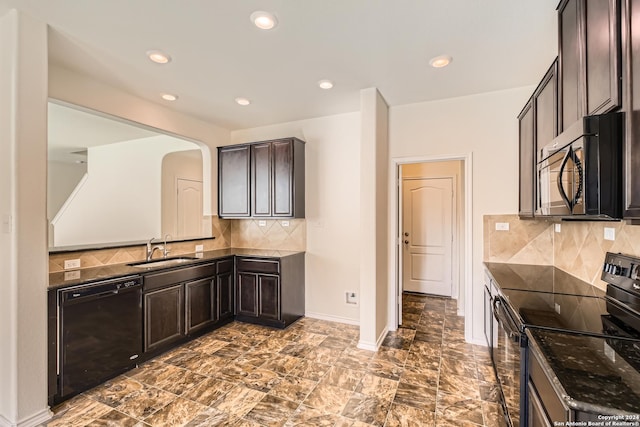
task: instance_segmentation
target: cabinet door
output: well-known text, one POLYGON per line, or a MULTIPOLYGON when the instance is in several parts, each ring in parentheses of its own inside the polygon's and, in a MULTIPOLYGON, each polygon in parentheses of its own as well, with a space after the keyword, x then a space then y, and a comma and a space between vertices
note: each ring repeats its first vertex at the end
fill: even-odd
POLYGON ((144 347, 145 351, 150 351, 171 343, 183 337, 184 335, 184 309, 183 286, 184 285, 180 284, 144 294, 144 306, 145 326, 144 347))
MULTIPOLYGON (((539 150, 550 142, 558 135, 557 126, 557 59, 549 69, 534 93, 533 97, 535 116, 535 135, 534 152, 539 152, 539 150)), ((541 161, 534 155, 534 162, 541 161)))
POLYGON ((209 278, 185 283, 186 319, 186 333, 189 334, 209 325, 217 320, 216 288, 215 287, 216 283, 215 279, 209 278))
POLYGON ((625 102, 624 109, 626 113, 624 158, 625 202, 624 219, 640 219, 640 0, 625 0, 623 14, 623 43, 624 47, 623 62, 623 77, 625 93, 625 102))
POLYGON ((563 0, 558 8, 559 14, 558 18, 559 32, 559 80, 560 130, 567 129, 584 115, 584 99, 585 81, 581 58, 581 45, 583 38, 583 0, 563 0))
POLYGON ((519 117, 519 175, 519 215, 522 217, 533 217, 534 211, 534 149, 534 117, 533 100, 531 99, 524 108, 519 117))
POLYGON ((259 317, 280 320, 280 285, 279 276, 269 275, 258 275, 259 312, 258 313, 259 317))
POLYGON ((289 140, 285 141, 279 141, 273 142, 273 216, 277 216, 290 217, 294 215, 293 208, 293 195, 294 191, 293 186, 293 141, 289 140))
POLYGON ((217 277, 218 312, 218 319, 221 320, 233 317, 234 313, 234 289, 233 272, 219 274, 217 277))
POLYGON ((250 273, 238 273, 237 278, 237 314, 256 317, 258 316, 258 288, 257 275, 250 273))
POLYGON ((620 47, 619 38, 620 30, 619 7, 619 0, 599 0, 583 2, 585 25, 584 55, 586 78, 586 100, 587 108, 586 115, 602 114, 620 107, 620 47))
POLYGON ((250 216, 250 172, 249 168, 250 160, 250 146, 241 146, 223 147, 218 149, 218 212, 220 217, 246 217, 250 216))
POLYGON ((252 189, 252 216, 266 216, 268 217, 272 215, 272 164, 271 159, 272 143, 261 143, 251 145, 252 167, 251 181, 252 189))

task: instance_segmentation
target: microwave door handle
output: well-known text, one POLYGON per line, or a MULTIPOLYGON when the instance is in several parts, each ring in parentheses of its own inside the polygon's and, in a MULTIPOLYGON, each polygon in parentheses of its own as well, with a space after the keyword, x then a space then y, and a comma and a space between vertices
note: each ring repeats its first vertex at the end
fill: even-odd
POLYGON ((574 150, 571 150, 572 155, 572 159, 574 163, 577 170, 578 178, 578 184, 572 204, 575 206, 582 195, 584 184, 584 175, 583 170, 582 163, 580 159, 574 150))
POLYGON ((562 161, 559 171, 557 179, 557 184, 560 195, 566 205, 571 212, 573 209, 573 201, 569 200, 569 199, 565 190, 562 183, 562 178, 564 173, 565 167, 568 161, 570 156, 573 152, 571 148, 569 148, 562 161))

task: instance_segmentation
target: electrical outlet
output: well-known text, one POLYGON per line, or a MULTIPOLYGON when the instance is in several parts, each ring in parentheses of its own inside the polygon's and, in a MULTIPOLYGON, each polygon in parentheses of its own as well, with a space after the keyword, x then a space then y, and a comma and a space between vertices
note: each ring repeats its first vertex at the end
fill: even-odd
POLYGON ((357 305, 358 303, 358 297, 356 292, 350 291, 346 291, 346 303, 349 304, 357 305))
POLYGON ((288 227, 290 226, 290 222, 288 221, 282 221, 281 223, 282 227, 288 227))
POLYGON ((261 227, 265 227, 266 225, 266 221, 264 220, 259 220, 258 222, 258 226, 261 227))
POLYGON ((80 271, 76 270, 77 271, 69 271, 64 273, 64 279, 65 281, 74 280, 80 279, 81 275, 80 271))
POLYGON ((554 224, 554 229, 556 233, 561 233, 561 224, 557 223, 558 224, 554 224))
POLYGON ((201 244, 199 245, 195 245, 195 252, 203 252, 203 245, 201 244))
POLYGON ((615 239, 615 228, 605 227, 604 230, 604 239, 607 240, 614 241, 615 239))
POLYGON ((70 269, 75 269, 80 268, 81 264, 81 263, 80 259, 72 259, 70 260, 65 260, 64 263, 64 268, 65 270, 70 269))
POLYGON ((498 231, 508 231, 509 229, 509 223, 503 222, 497 222, 495 225, 495 229, 498 231))

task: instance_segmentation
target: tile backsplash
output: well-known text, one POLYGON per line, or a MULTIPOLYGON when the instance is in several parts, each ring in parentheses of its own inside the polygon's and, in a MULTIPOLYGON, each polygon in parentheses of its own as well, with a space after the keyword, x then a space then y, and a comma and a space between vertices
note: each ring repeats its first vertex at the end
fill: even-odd
POLYGON ((483 217, 484 223, 484 261, 495 262, 553 265, 603 290, 606 288, 606 283, 600 280, 601 269, 606 251, 619 252, 634 256, 640 256, 640 226, 628 224, 624 221, 617 222, 595 221, 564 221, 556 223, 544 220, 520 220, 517 215, 488 215, 483 217), (615 233, 615 240, 604 240, 605 228, 613 228, 615 233), (496 230, 496 223, 509 223, 509 231, 496 230), (560 224, 560 232, 555 232, 555 224, 560 224))
MULTIPOLYGON (((244 248, 306 251, 306 223, 304 219, 273 220, 228 220, 212 217, 212 228, 214 239, 207 239, 169 243, 170 256, 175 256, 193 253, 196 245, 202 244, 205 251, 235 247, 244 248)), ((49 273, 64 271, 64 261, 71 259, 81 259, 81 268, 87 268, 138 261, 144 259, 146 255, 146 245, 141 245, 49 254, 49 273)))
POLYGON ((238 220, 232 221, 231 230, 231 241, 233 247, 242 248, 271 249, 299 251, 306 251, 306 221, 302 219, 270 220, 248 219, 246 220, 238 220))
MULTIPOLYGON (((64 261, 71 259, 81 259, 81 268, 86 268, 144 260, 146 256, 146 245, 138 245, 134 246, 119 247, 91 250, 87 250, 70 252, 54 253, 49 255, 49 273, 64 271, 64 261)), ((170 252, 169 256, 176 256, 195 252, 195 245, 203 245, 205 251, 211 250, 222 249, 231 247, 231 221, 218 218, 219 217, 212 217, 212 231, 215 238, 211 239, 193 240, 182 242, 172 242, 167 245, 170 252)))

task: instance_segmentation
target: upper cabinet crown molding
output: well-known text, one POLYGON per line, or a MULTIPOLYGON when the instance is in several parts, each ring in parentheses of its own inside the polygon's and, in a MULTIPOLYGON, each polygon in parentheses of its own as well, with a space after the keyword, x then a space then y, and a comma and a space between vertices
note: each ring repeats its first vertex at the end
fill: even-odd
POLYGON ((305 218, 305 199, 304 195, 305 179, 305 156, 304 152, 305 142, 292 137, 288 138, 222 147, 218 147, 218 213, 221 218, 245 218, 249 217, 272 218, 305 218))

